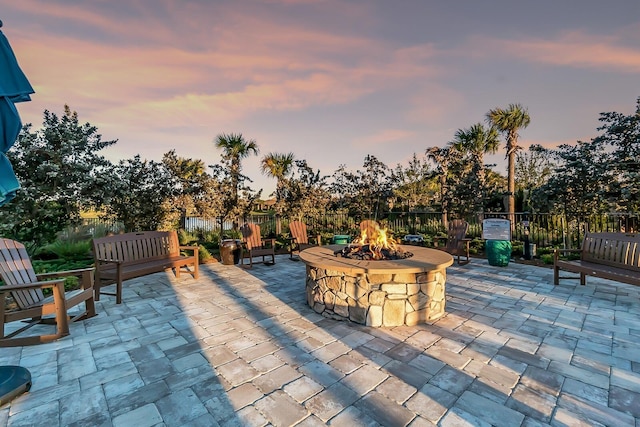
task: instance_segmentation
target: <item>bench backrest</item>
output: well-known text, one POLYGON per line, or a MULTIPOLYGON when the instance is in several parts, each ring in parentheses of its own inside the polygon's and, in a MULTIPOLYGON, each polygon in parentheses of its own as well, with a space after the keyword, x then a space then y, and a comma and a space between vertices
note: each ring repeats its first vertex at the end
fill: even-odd
POLYGON ((640 234, 634 233, 587 233, 582 244, 582 260, 615 267, 623 268, 640 272, 640 234))
POLYGON ((166 258, 179 255, 179 243, 176 231, 146 231, 144 232, 135 232, 115 235, 98 238, 94 238, 92 242, 94 255, 95 259, 110 260, 116 260, 124 262, 132 262, 142 260, 166 258))

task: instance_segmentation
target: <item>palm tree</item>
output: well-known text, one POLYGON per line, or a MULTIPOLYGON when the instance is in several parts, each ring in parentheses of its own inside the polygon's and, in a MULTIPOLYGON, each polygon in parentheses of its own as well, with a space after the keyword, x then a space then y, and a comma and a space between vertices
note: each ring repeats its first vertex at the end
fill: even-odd
MULTIPOLYGON (((232 134, 219 134, 214 141, 216 147, 223 150, 223 159, 227 161, 229 165, 229 171, 231 179, 231 184, 232 198, 231 203, 233 206, 237 205, 238 199, 238 189, 240 180, 241 164, 241 160, 252 154, 258 155, 259 151, 257 144, 255 140, 245 140, 242 134, 232 134)), ((238 225, 234 220, 234 229, 238 225)))
POLYGON ((517 144, 519 135, 517 130, 526 128, 530 123, 530 117, 526 108, 518 104, 510 104, 506 109, 496 108, 489 111, 486 116, 487 122, 494 127, 505 136, 508 162, 508 179, 507 210, 513 228, 515 217, 515 174, 516 152, 520 148, 517 144))
POLYGON ((293 153, 288 153, 284 154, 278 153, 269 153, 262 158, 261 165, 261 170, 263 174, 277 179, 275 197, 276 195, 276 205, 278 212, 282 207, 280 206, 284 193, 285 178, 291 173, 294 164, 295 158, 293 153))
POLYGON ((493 154, 497 151, 500 142, 498 132, 495 127, 485 128, 480 122, 467 129, 460 129, 455 133, 454 140, 449 144, 457 151, 470 156, 472 161, 472 171, 476 178, 478 185, 472 190, 474 191, 475 207, 482 210, 486 186, 486 170, 484 162, 484 156, 486 153, 493 154))

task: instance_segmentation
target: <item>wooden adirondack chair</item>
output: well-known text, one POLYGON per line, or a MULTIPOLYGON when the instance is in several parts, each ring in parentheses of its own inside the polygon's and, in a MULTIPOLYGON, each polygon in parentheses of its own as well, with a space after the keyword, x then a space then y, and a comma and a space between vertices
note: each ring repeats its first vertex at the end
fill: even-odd
POLYGON ((31 345, 53 341, 69 334, 69 320, 67 310, 83 302, 85 310, 73 317, 71 321, 92 317, 96 315, 94 303, 93 274, 93 268, 89 268, 69 271, 41 274, 36 275, 24 245, 18 242, 7 239, 0 239, 0 276, 4 284, 0 286, 0 347, 31 345), (57 331, 53 334, 12 338, 37 323, 48 323, 52 320, 43 317, 53 315, 57 331), (78 276, 81 281, 81 289, 65 293, 63 276, 78 276), (5 336, 5 324, 30 318, 27 325, 5 336), (7 294, 11 296, 17 306, 17 310, 7 311, 6 303, 7 294), (42 290, 46 288, 52 288, 52 296, 45 297, 42 290), (43 281, 44 279, 56 278, 56 280, 43 281))
POLYGON ((457 256, 457 262, 461 265, 468 263, 470 259, 469 255, 471 239, 465 237, 469 227, 467 221, 456 219, 449 222, 448 232, 446 239, 446 243, 444 247, 439 247, 439 240, 444 238, 434 237, 434 246, 447 252, 454 256, 457 256), (465 260, 461 260, 461 256, 465 256, 465 260))
POLYGON ((291 236, 290 251, 290 258, 294 259, 293 255, 295 251, 299 254, 301 251, 310 247, 321 245, 321 237, 319 234, 315 236, 309 236, 307 232, 307 228, 306 224, 300 221, 291 221, 289 224, 289 228, 291 236), (316 242, 310 241, 313 238, 316 242))
POLYGON ((243 254, 241 258, 241 265, 243 265, 245 256, 249 259, 249 267, 253 267, 253 257, 263 257, 261 262, 267 264, 266 257, 271 256, 271 264, 275 264, 275 239, 262 239, 260 227, 258 224, 250 223, 246 223, 241 227, 241 231, 243 238, 243 254))

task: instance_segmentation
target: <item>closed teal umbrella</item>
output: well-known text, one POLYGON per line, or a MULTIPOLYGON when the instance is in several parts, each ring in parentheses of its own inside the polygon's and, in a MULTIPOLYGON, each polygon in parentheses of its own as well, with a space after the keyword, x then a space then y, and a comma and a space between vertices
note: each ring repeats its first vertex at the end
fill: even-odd
MULTIPOLYGON (((22 125, 15 103, 31 100, 30 96, 34 91, 21 69, 5 35, 0 30, 0 206, 6 203, 15 197, 16 192, 20 187, 10 163, 5 154, 14 144, 20 132, 22 125)), ((0 27, 2 27, 2 21, 0 21, 0 27)))

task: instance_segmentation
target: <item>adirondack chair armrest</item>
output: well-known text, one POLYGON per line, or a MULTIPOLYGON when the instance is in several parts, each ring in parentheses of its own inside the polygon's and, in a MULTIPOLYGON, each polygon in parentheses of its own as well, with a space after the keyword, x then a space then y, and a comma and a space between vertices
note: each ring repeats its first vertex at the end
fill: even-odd
POLYGON ((57 272, 43 273, 39 273, 35 275, 39 280, 42 279, 57 277, 62 277, 73 276, 80 277, 88 272, 92 272, 94 269, 94 267, 90 267, 86 268, 80 269, 61 271, 57 272))
POLYGON ((445 245, 447 240, 448 242, 448 237, 446 236, 434 236, 433 239, 433 243, 436 248, 439 246, 440 241, 443 241, 445 245))
POLYGON ((6 285, 0 286, 0 293, 7 293, 7 292, 24 290, 41 288, 40 289, 57 287, 62 285, 64 286, 65 279, 54 279, 56 280, 38 281, 24 284, 14 285, 6 285))
POLYGON ((94 282, 93 277, 94 267, 90 267, 86 268, 56 272, 35 274, 39 280, 44 279, 50 278, 69 277, 78 277, 82 289, 88 289, 92 288, 94 282))
POLYGON ((275 243, 276 239, 274 238, 268 238, 266 239, 261 239, 261 244, 263 247, 267 247, 269 244, 270 246, 275 248, 275 243))

